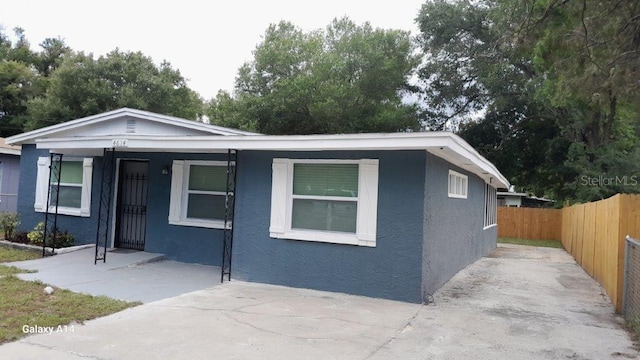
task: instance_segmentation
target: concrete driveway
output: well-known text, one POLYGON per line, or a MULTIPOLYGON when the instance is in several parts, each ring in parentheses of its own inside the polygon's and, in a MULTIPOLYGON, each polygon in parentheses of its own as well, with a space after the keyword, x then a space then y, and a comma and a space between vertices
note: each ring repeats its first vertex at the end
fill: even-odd
POLYGON ((296 359, 617 359, 637 358, 638 353, 600 287, 564 251, 557 249, 505 246, 459 273, 435 295, 433 305, 419 305, 333 293, 233 281, 211 288, 147 304, 76 326, 74 332, 30 336, 20 341, 0 346, 0 357, 10 359, 296 359))

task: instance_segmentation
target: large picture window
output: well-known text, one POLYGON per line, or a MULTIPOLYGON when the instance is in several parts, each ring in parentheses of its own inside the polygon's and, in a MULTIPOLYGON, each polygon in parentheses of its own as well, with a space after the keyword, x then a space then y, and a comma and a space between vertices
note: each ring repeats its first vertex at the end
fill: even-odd
POLYGON ((56 206, 57 200, 58 213, 68 215, 88 217, 90 213, 92 173, 93 158, 63 158, 61 164, 54 164, 60 167, 60 179, 57 178, 57 174, 50 178, 50 157, 39 157, 38 162, 34 210, 41 212, 45 212, 48 204, 49 208, 56 206), (58 185, 59 180, 58 197, 51 196, 47 205, 48 194, 51 187, 58 185))
POLYGON ((216 228, 224 228, 227 175, 227 163, 220 161, 191 161, 175 160, 172 167, 172 176, 169 223, 176 225, 216 228))
POLYGON ((272 200, 270 233, 271 237, 324 242, 329 242, 368 246, 375 246, 377 206, 378 160, 320 160, 274 159, 272 181, 272 200))

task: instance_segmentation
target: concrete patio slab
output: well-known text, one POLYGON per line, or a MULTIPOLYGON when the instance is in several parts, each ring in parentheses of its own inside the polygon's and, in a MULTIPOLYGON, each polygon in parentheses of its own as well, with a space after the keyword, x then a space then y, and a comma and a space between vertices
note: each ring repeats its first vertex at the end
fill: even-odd
POLYGON ((45 283, 79 292, 95 295, 105 295, 113 298, 131 301, 151 302, 210 287, 219 284, 220 268, 216 267, 162 260, 164 255, 137 251, 122 253, 108 251, 106 263, 100 262, 94 265, 95 247, 39 259, 9 263, 8 264, 24 269, 37 270, 37 273, 21 274, 17 275, 24 280, 39 280, 45 283))
POLYGON ((479 359, 626 359, 638 357, 638 352, 600 287, 563 250, 505 246, 460 272, 436 294, 432 305, 413 304, 334 293, 234 281, 211 288, 147 304, 76 326, 74 332, 30 336, 20 341, 0 346, 0 357, 14 359, 197 359, 225 358, 236 359, 479 359))

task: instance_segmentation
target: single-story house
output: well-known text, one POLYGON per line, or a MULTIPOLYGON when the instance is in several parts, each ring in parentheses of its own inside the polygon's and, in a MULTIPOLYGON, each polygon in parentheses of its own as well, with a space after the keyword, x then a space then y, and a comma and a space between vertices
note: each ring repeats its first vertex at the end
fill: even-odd
POLYGON ((20 146, 7 145, 4 138, 0 138, 0 212, 16 212, 17 208, 17 203, 18 187, 20 179, 20 160, 21 150, 20 146))
POLYGON ((57 227, 75 234, 77 243, 96 243, 107 248, 129 248, 164 254, 167 259, 220 266, 231 279, 332 291, 421 303, 460 270, 497 246, 496 189, 510 186, 502 174, 460 137, 448 132, 279 136, 261 135, 143 111, 124 108, 43 128, 8 138, 8 143, 22 146, 21 173, 18 207, 26 231, 57 211, 57 227))
POLYGON ((503 191, 497 191, 498 206, 511 207, 549 207, 556 201, 542 197, 531 196, 526 193, 521 192, 503 191))

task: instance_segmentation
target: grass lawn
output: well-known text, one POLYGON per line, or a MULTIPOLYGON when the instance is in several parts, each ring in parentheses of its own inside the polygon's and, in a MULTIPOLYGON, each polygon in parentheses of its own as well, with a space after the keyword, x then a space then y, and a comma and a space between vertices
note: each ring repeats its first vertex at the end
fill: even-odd
POLYGON ((0 265, 0 276, 17 274, 22 273, 33 273, 38 271, 32 270, 26 270, 11 266, 0 265))
POLYGON ((74 330, 74 323, 81 323, 86 320, 92 319, 114 313, 139 304, 116 300, 102 296, 98 297, 89 295, 75 293, 68 290, 56 288, 52 296, 44 293, 45 284, 40 282, 24 281, 14 276, 5 276, 0 278, 0 304, 0 343, 16 340, 26 335, 23 330, 23 326, 53 327, 69 333, 74 330))
MULTIPOLYGON (((0 265, 0 344, 5 342, 14 341, 29 334, 24 332, 23 327, 54 327, 54 331, 71 333, 74 329, 74 324, 81 323, 86 320, 108 315, 141 304, 116 300, 106 297, 81 294, 58 288, 50 295, 45 294, 44 289, 47 285, 36 281, 23 281, 12 274, 31 272, 11 266, 0 265)), ((0 246, 0 263, 5 262, 26 260, 40 258, 40 253, 0 246)))
POLYGON ((8 246, 4 246, 0 245, 0 263, 7 262, 20 261, 36 259, 42 257, 42 254, 39 252, 26 250, 16 249, 8 246))
POLYGON ((534 240, 515 238, 498 238, 498 243, 504 243, 522 245, 534 246, 541 247, 562 248, 562 244, 560 241, 552 240, 534 240))
MULTIPOLYGON (((39 252, 17 249, 11 247, 5 246, 0 245, 0 263, 18 261, 29 260, 34 259, 42 257, 39 252)), ((0 265, 0 276, 17 274, 20 273, 30 273, 36 271, 22 269, 12 266, 8 266, 0 265)))

